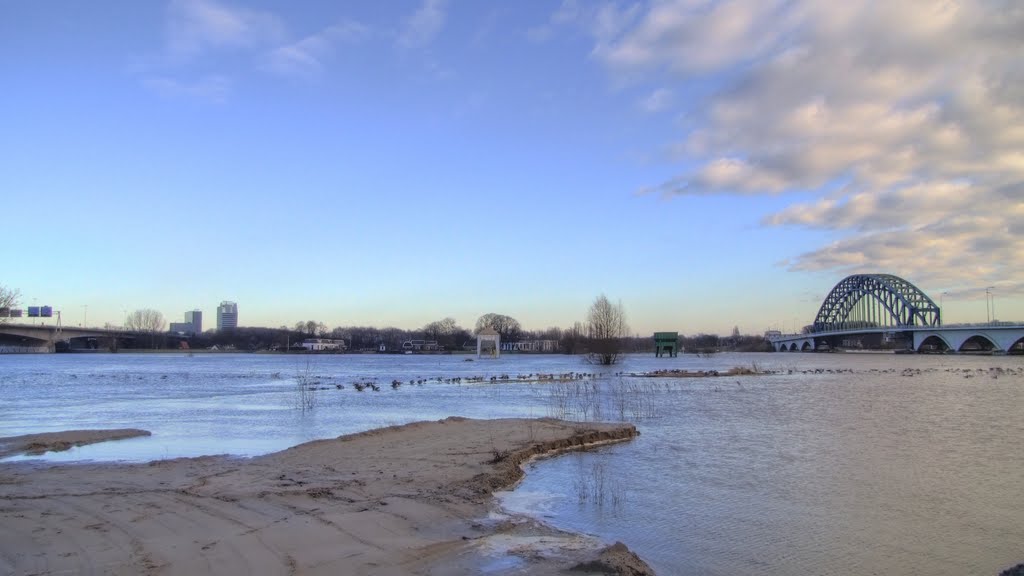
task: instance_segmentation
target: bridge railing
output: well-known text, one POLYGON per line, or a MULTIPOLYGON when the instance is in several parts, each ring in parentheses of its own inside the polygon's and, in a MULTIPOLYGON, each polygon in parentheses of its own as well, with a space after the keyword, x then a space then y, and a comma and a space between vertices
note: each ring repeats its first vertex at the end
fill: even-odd
POLYGON ((990 322, 944 324, 937 326, 892 326, 862 327, 814 331, 806 333, 794 333, 774 335, 767 339, 771 342, 783 340, 791 340, 809 338, 822 334, 860 333, 871 332, 898 332, 910 330, 972 329, 995 328, 1024 328, 1024 321, 988 321, 990 322))
POLYGON ((963 328, 1008 327, 1019 327, 1024 326, 1024 321, 988 321, 990 322, 970 323, 944 323, 936 328, 963 328))

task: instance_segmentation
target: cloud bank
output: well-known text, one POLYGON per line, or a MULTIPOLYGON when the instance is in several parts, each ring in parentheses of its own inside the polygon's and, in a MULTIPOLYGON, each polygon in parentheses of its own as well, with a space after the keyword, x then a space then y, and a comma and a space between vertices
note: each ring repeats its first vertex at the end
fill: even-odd
POLYGON ((593 56, 618 83, 648 83, 661 89, 666 75, 680 84, 702 82, 715 85, 712 96, 685 111, 688 123, 673 148, 683 151, 690 169, 646 189, 668 195, 813 193, 817 199, 792 205, 763 219, 765 226, 792 226, 835 231, 836 242, 794 256, 786 263, 791 270, 832 272, 889 271, 932 289, 965 289, 995 285, 1002 292, 1024 293, 1024 67, 1024 4, 1010 0, 854 0, 839 2, 803 0, 660 0, 636 6, 611 3, 584 11, 569 1, 556 14, 563 19, 569 14, 593 35, 593 56))

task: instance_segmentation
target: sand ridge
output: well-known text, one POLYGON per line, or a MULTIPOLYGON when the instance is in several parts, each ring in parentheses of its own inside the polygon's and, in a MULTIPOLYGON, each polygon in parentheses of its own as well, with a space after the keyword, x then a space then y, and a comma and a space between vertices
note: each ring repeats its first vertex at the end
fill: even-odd
MULTIPOLYGON (((92 573, 135 574, 475 574, 487 555, 483 543, 497 533, 571 538, 538 524, 518 521, 485 522, 493 491, 513 485, 523 474, 520 464, 535 455, 633 438, 638 431, 630 424, 569 423, 547 419, 476 420, 451 418, 437 422, 422 422, 311 442, 250 460, 220 456, 156 461, 145 464, 83 464, 56 466, 0 463, 0 572, 18 574, 92 573)), ((576 566, 576 574, 597 573, 644 574, 649 572, 610 568, 599 560, 596 543, 522 554, 491 573, 554 574, 576 566)))
POLYGON ((149 431, 138 429, 100 429, 98 430, 74 430, 44 433, 40 433, 0 438, 0 458, 21 454, 36 455, 51 451, 63 451, 75 447, 96 443, 152 435, 149 431))

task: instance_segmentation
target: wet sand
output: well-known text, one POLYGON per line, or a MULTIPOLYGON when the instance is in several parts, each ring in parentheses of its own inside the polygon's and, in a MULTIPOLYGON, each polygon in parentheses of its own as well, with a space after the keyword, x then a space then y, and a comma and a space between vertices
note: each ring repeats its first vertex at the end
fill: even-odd
POLYGON ((652 571, 622 545, 606 547, 589 537, 563 533, 526 519, 495 513, 492 492, 513 486, 522 476, 521 464, 532 457, 630 439, 638 433, 632 425, 559 422, 554 420, 477 420, 451 418, 437 422, 423 422, 308 443, 251 460, 222 456, 156 461, 145 464, 80 464, 55 466, 25 463, 0 463, 0 574, 110 573, 115 574, 274 574, 445 575, 489 573, 498 574, 647 574, 652 571))
POLYGON ((6 457, 17 454, 25 454, 36 455, 52 451, 63 451, 75 447, 96 443, 152 435, 149 431, 137 429, 102 429, 100 430, 74 430, 57 432, 33 434, 0 438, 0 458, 6 457))

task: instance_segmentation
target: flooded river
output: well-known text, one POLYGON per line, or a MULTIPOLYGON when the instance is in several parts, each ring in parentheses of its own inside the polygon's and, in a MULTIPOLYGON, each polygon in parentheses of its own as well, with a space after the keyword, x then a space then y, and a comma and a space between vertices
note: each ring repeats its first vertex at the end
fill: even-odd
POLYGON ((578 357, 521 355, 469 362, 460 356, 312 356, 201 354, 0 355, 0 436, 78 428, 139 427, 153 432, 151 437, 93 445, 46 456, 45 460, 143 460, 222 453, 249 456, 278 450, 306 441, 399 423, 457 415, 472 417, 555 417, 634 421, 643 434, 630 443, 533 463, 525 481, 500 501, 510 510, 535 515, 556 526, 627 543, 662 574, 994 574, 1024 558, 1024 358, 871 354, 779 354, 662 357, 632 356, 610 370, 586 364, 578 357), (764 374, 696 379, 630 377, 655 369, 726 370, 737 366, 756 369, 764 374), (537 380, 537 375, 585 374, 568 384, 537 380), (298 380, 315 383, 315 396, 303 398, 296 392, 298 380))

